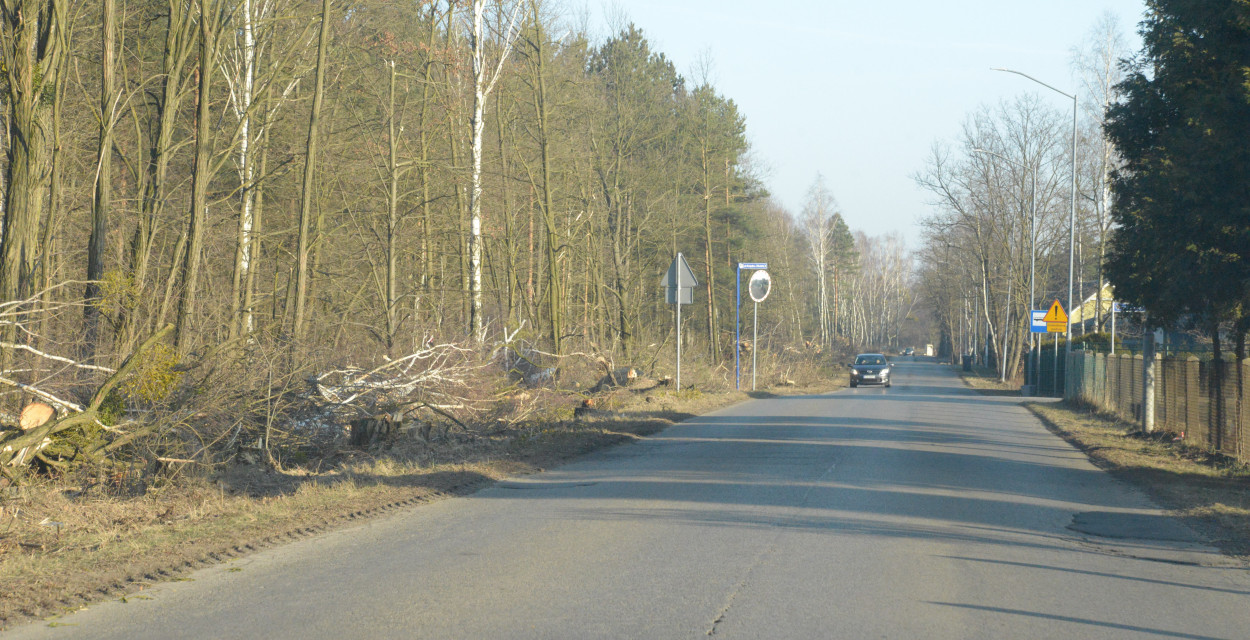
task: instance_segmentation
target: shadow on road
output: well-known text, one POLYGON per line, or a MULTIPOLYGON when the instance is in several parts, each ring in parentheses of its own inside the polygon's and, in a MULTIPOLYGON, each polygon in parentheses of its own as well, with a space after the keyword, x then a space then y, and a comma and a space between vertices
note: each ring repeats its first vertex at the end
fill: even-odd
MULTIPOLYGON (((946 541, 1073 551, 1073 540, 1087 533, 1068 529, 1075 513, 1126 509, 1126 491, 1105 473, 1086 463, 1082 454, 1044 430, 1014 399, 986 397, 957 383, 943 387, 942 378, 916 372, 916 386, 902 380, 884 393, 841 392, 822 396, 790 396, 739 406, 731 414, 696 417, 638 444, 604 453, 591 465, 558 473, 546 491, 541 477, 526 484, 535 491, 484 491, 482 498, 553 500, 569 503, 559 512, 570 520, 659 520, 703 526, 802 529, 805 533, 946 541), (816 409, 789 404, 804 400, 816 409)), ((1107 553, 1090 544, 1077 553, 1107 553)))
POLYGON ((1024 610, 961 603, 943 602, 931 602, 928 604, 985 612, 1014 615, 1029 618, 1080 624, 1105 629, 1111 629, 1131 632, 1135 634, 1145 634, 1197 640, 1218 640, 1217 637, 1127 624, 1024 610))

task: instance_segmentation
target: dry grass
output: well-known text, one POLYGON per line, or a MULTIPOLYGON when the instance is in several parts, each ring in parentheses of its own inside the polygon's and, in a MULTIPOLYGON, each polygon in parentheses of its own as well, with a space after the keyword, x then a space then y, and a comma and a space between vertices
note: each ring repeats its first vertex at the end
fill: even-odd
POLYGON ((1020 395, 1019 386, 1012 382, 1003 383, 999 381, 997 372, 984 367, 974 367, 972 372, 963 371, 962 367, 956 365, 955 369, 958 374, 968 386, 985 395, 1020 395))
POLYGON ((1109 416, 1062 404, 1030 402, 1024 405, 1041 418, 1048 428, 1086 453, 1096 465, 1143 488, 1155 501, 1194 528, 1204 533, 1226 553, 1243 557, 1250 556, 1250 467, 1181 443, 1172 434, 1162 433, 1143 436, 1136 426, 1109 416))
MULTIPOLYGON (((277 469, 261 466, 239 466, 205 477, 173 477, 138 492, 126 490, 130 477, 96 478, 76 483, 45 481, 15 489, 0 497, 0 624, 7 627, 26 619, 58 615, 103 598, 122 597, 157 581, 176 579, 193 569, 400 508, 475 491, 501 478, 537 472, 593 450, 647 436, 686 418, 749 399, 752 394, 621 390, 601 397, 595 412, 572 421, 569 406, 557 406, 522 423, 495 430, 450 434, 435 446, 408 436, 369 450, 343 449, 307 468, 277 469)), ((809 393, 845 385, 843 380, 826 381, 754 394, 809 393)))

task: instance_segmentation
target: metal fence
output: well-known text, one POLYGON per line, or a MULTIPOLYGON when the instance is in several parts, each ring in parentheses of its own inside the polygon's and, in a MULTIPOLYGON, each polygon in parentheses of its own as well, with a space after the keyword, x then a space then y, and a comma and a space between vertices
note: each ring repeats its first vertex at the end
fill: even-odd
MULTIPOLYGON (((1245 388, 1250 382, 1250 359, 1241 362, 1205 360, 1189 357, 1160 357, 1156 363, 1155 412, 1156 429, 1181 435, 1186 443, 1245 461, 1250 461, 1250 407, 1244 407, 1245 388), (1219 366, 1222 393, 1212 385, 1212 368, 1219 366)), ((1140 422, 1142 417, 1143 389, 1143 359, 1141 355, 1118 354, 1114 355, 1075 350, 1069 356, 1064 384, 1064 399, 1080 402, 1115 415, 1127 421, 1140 422)))
POLYGON ((1039 349, 1035 349, 1027 353, 1026 370, 1026 383, 1034 385, 1033 395, 1045 397, 1059 397, 1066 386, 1066 369, 1061 345, 1057 354, 1052 346, 1046 346, 1039 349))

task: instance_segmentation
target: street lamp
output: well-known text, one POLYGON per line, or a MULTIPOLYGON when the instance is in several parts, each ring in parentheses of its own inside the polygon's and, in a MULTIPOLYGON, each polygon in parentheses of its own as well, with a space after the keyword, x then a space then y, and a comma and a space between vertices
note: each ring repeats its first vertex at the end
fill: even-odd
MULTIPOLYGON (((1010 73, 1022 76, 1028 79, 1072 100, 1073 104, 1073 116, 1071 158, 1072 165, 1071 178, 1070 215, 1068 301, 1068 312, 1073 313, 1073 306, 1075 226, 1077 166, 1076 150, 1077 134, 1078 99, 1076 94, 1069 94, 1020 71, 1003 68, 992 68, 992 70, 1010 73)), ((1065 357, 1065 366, 1071 350, 1071 323, 1069 322, 1066 328, 1065 357)))
MULTIPOLYGON (((1033 356, 1034 346, 1034 338, 1031 328, 1031 314, 1035 306, 1035 268, 1036 246, 1036 183, 1037 171, 996 152, 984 149, 974 148, 972 152, 990 155, 1030 173, 1031 177, 1031 192, 1030 196, 1031 204, 1030 229, 1030 280, 1029 317, 1030 331, 1029 335, 1030 355, 1033 356)), ((1037 366, 1039 362, 1035 356, 1032 377, 1032 384, 1037 385, 1037 366)))

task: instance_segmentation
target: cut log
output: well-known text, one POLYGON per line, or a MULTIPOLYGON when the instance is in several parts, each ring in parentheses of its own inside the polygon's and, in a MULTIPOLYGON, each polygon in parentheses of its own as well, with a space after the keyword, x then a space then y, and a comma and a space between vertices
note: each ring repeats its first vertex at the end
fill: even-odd
POLYGON ((46 423, 55 415, 55 411, 50 405, 40 402, 34 402, 25 406, 22 410, 19 419, 19 425, 22 430, 25 431, 41 426, 46 423))

